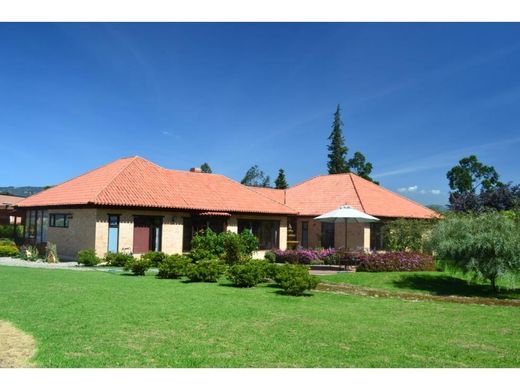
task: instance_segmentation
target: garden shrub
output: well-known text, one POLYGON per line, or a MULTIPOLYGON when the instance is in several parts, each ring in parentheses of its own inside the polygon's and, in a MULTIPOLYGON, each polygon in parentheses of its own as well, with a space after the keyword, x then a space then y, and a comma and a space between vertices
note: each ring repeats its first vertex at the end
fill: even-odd
POLYGON ((259 283, 268 279, 271 275, 270 268, 272 264, 264 260, 258 260, 248 259, 250 260, 235 264, 229 268, 227 275, 236 287, 254 287, 259 283))
MULTIPOLYGON (((191 243, 192 251, 204 251, 210 255, 205 258, 220 258, 231 264, 235 263, 241 259, 251 257, 253 251, 258 250, 258 239, 247 229, 239 234, 231 232, 224 232, 217 234, 208 228, 203 232, 197 233, 193 238, 191 243)), ((202 256, 197 256, 199 260, 202 256)))
POLYGON ((264 259, 269 262, 272 263, 274 263, 276 260, 276 255, 271 251, 267 251, 264 256, 264 259))
POLYGON ((146 271, 151 267, 151 262, 152 261, 147 258, 141 257, 140 259, 136 259, 133 257, 127 261, 124 267, 125 272, 126 271, 131 271, 134 275, 139 276, 144 276, 146 271))
POLYGON ((191 242, 191 246, 192 250, 203 250, 208 252, 212 255, 210 256, 219 258, 224 252, 224 234, 218 234, 209 228, 208 228, 203 231, 196 233, 191 242))
MULTIPOLYGON (((1 238, 5 238, 12 239, 14 235, 14 229, 15 229, 14 225, 0 225, 0 236, 1 238)), ((17 237, 23 237, 23 226, 17 226, 16 229, 16 233, 17 237)))
POLYGON ((0 257, 15 257, 19 255, 19 250, 16 245, 6 244, 2 244, 4 243, 0 244, 0 257))
POLYGON ((191 263, 186 266, 186 275, 191 281, 196 282, 215 282, 223 275, 226 270, 226 265, 219 260, 201 260, 196 263, 191 263))
POLYGON ((118 252, 117 253, 111 252, 107 252, 104 258, 104 262, 106 262, 108 266, 119 267, 124 267, 127 261, 133 258, 134 257, 130 254, 118 252))
POLYGON ((509 274, 516 275, 520 274, 520 221, 514 216, 498 212, 488 212, 477 214, 452 214, 437 223, 432 232, 430 244, 436 253, 436 257, 452 267, 478 279, 486 279, 490 281, 493 288, 496 289, 496 281, 498 277, 509 274))
POLYGON ((77 262, 85 266, 95 266, 101 262, 101 258, 100 260, 96 255, 95 250, 91 249, 88 249, 84 250, 80 250, 77 255, 77 262))
POLYGON ((384 223, 381 232, 383 241, 383 245, 386 250, 399 252, 403 251, 424 252, 428 238, 435 221, 418 219, 406 219, 403 218, 384 223))
POLYGON ((357 253, 352 252, 347 254, 342 264, 357 266, 357 271, 362 272, 402 272, 411 271, 436 271, 436 265, 431 255, 419 253, 407 252, 381 252, 365 253, 361 252, 357 253))
POLYGON ((331 248, 332 249, 308 249, 286 250, 275 250, 272 252, 275 257, 275 261, 278 263, 301 264, 307 265, 312 264, 335 264, 339 263, 340 255, 335 249, 331 248))
POLYGON ((20 249, 19 257, 24 260, 35 261, 40 258, 39 250, 36 246, 28 245, 26 246, 22 246, 20 249))
POLYGON ((47 263, 58 263, 59 261, 57 253, 57 245, 50 242, 47 242, 46 246, 45 257, 47 263))
POLYGON ((196 248, 198 249, 194 249, 187 255, 194 263, 205 260, 219 260, 219 258, 211 252, 205 249, 201 248, 196 248))
POLYGON ((258 250, 259 245, 259 241, 258 240, 249 229, 244 229, 239 235, 242 246, 243 255, 247 257, 251 257, 254 251, 258 250))
POLYGON ((317 287, 320 281, 316 276, 309 274, 307 267, 300 265, 286 264, 282 266, 279 266, 276 272, 275 279, 276 283, 289 295, 302 295, 307 290, 311 290, 317 287))
POLYGON ((142 255, 141 254, 141 259, 149 260, 152 267, 157 267, 167 256, 166 254, 162 252, 150 251, 146 253, 142 255))
POLYGON ((7 238, 0 238, 0 246, 5 245, 9 245, 13 246, 17 244, 11 239, 7 238))
POLYGON ((192 262, 188 257, 178 254, 174 254, 165 258, 158 266, 158 277, 166 279, 175 279, 185 275, 187 266, 192 262))
POLYGON ((240 262, 244 257, 245 253, 244 252, 243 245, 241 241, 240 236, 232 233, 233 234, 227 234, 224 239, 224 252, 222 255, 222 259, 229 265, 235 264, 240 262))

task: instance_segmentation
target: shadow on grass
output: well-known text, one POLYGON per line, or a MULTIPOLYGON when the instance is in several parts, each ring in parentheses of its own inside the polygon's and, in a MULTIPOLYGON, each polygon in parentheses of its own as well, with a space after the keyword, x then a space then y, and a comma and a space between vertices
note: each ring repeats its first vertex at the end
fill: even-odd
POLYGON ((520 298, 520 289, 515 289, 511 290, 505 289, 501 289, 497 292, 492 289, 491 285, 486 285, 472 284, 465 280, 456 277, 444 275, 412 275, 408 276, 404 276, 400 279, 392 283, 397 287, 415 290, 431 293, 432 295, 447 296, 486 297, 504 299, 516 299, 520 298))

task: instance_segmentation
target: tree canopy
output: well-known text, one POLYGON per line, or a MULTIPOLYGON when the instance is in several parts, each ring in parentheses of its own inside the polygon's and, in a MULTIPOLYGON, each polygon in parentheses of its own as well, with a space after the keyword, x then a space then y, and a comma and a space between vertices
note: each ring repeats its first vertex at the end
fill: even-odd
POLYGON ((350 170, 351 171, 361 177, 367 180, 374 182, 376 185, 380 183, 376 181, 369 176, 372 171, 373 167, 371 163, 366 161, 365 157, 360 151, 356 151, 353 158, 349 159, 347 164, 350 170))
POLYGON ((520 271, 520 227, 520 222, 517 218, 506 213, 490 212, 477 214, 470 213, 464 214, 452 214, 439 221, 434 227, 431 237, 431 245, 438 258, 462 272, 470 274, 478 278, 488 279, 495 290, 497 277, 507 274, 519 275, 520 271))
POLYGON ((212 170, 210 166, 207 162, 204 162, 200 167, 202 172, 205 173, 212 173, 212 170))
POLYGON ((258 165, 254 165, 247 171, 244 177, 241 182, 241 184, 249 186, 262 187, 270 187, 270 177, 263 172, 263 171, 259 169, 258 165))
POLYGON ((459 163, 447 172, 447 176, 451 190, 449 197, 450 209, 454 211, 464 211, 477 210, 482 207, 480 205, 481 200, 476 190, 480 188, 480 193, 492 191, 504 185, 499 180, 499 176, 494 167, 485 165, 479 161, 475 155, 471 155, 460 160, 459 163))
POLYGON ((275 181, 275 188, 278 189, 286 189, 288 188, 288 184, 286 180, 284 169, 279 169, 279 172, 277 177, 275 181))

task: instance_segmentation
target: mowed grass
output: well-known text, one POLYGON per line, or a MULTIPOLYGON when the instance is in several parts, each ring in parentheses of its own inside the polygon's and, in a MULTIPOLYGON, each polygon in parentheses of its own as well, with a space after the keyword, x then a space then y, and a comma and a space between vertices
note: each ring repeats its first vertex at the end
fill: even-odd
POLYGON ((248 289, 241 289, 219 284, 187 283, 177 280, 159 280, 152 276, 138 277, 107 273, 0 267, 0 319, 9 321, 36 339, 37 349, 34 364, 45 367, 520 367, 520 308, 429 302, 416 302, 393 299, 340 295, 318 291, 307 297, 292 297, 278 294, 276 288, 265 286, 248 289))
POLYGON ((496 298, 513 299, 520 299, 520 280, 516 280, 503 278, 497 282, 500 288, 498 292, 494 291, 490 285, 485 283, 480 283, 472 281, 460 274, 447 272, 381 272, 377 273, 363 272, 355 273, 340 273, 333 275, 324 275, 319 278, 325 282, 340 283, 345 283, 359 286, 383 289, 397 292, 401 291, 437 295, 447 295, 496 298))

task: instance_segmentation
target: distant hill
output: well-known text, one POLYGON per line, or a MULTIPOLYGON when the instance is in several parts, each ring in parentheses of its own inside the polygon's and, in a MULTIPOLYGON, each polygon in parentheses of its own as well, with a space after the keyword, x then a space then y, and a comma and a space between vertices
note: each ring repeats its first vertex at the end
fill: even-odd
POLYGON ((444 212, 448 211, 448 207, 444 205, 434 204, 430 204, 425 206, 431 209, 440 213, 444 213, 444 212))
POLYGON ((17 187, 9 186, 7 187, 0 187, 0 194, 7 194, 17 196, 27 197, 37 193, 49 187, 43 187, 27 186, 17 187))

